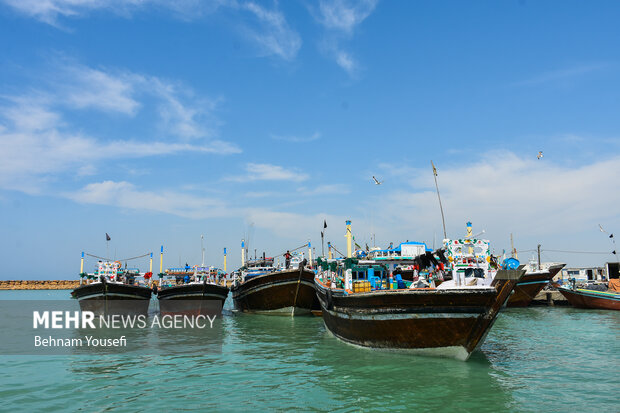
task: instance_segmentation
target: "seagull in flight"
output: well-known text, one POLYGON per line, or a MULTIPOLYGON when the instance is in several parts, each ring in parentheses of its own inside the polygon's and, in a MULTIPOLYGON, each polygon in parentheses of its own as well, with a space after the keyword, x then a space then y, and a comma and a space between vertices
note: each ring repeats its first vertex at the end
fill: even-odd
POLYGON ((539 151, 537 157, 537 159, 539 159, 543 158, 543 152, 541 151, 539 151))
POLYGON ((374 177, 376 176, 372 176, 372 177, 374 181, 375 185, 380 185, 384 182, 383 181, 379 181, 374 177))

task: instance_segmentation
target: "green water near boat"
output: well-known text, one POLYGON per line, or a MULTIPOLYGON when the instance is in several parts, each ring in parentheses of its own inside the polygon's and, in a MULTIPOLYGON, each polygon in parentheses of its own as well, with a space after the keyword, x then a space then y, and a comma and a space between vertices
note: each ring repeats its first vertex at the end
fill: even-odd
MULTIPOLYGON (((65 356, 0 356, 0 389, 1 409, 7 411, 39 411, 70 410, 101 411, 216 410, 220 411, 273 410, 403 411, 543 411, 620 412, 617 388, 620 377, 620 312, 539 307, 503 310, 480 351, 466 362, 363 349, 344 344, 326 332, 321 319, 314 317, 278 317, 240 314, 226 315, 221 319, 223 335, 221 351, 202 354, 65 356)), ((0 291, 0 299, 26 299, 37 300, 66 299, 69 291, 0 291)))

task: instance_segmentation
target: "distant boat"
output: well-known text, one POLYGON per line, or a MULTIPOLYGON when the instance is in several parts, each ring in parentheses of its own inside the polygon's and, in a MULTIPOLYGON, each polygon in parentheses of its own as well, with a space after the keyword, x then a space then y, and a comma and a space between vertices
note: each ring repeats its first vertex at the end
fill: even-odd
POLYGON ((235 309, 243 312, 293 316, 305 314, 310 314, 315 297, 314 280, 315 272, 305 266, 306 262, 295 256, 291 260, 289 269, 273 267, 273 258, 265 258, 257 260, 249 260, 239 273, 231 288, 235 309))
POLYGON ((229 289, 226 285, 226 273, 214 267, 194 266, 182 268, 173 268, 166 270, 161 280, 161 284, 157 292, 161 314, 217 315, 221 314, 224 303, 229 293, 229 289))
POLYGON ((87 278, 86 283, 79 286, 71 292, 71 296, 78 300, 80 307, 82 311, 92 311, 97 314, 147 314, 152 291, 146 282, 145 277, 150 279, 151 273, 141 274, 138 269, 123 269, 119 261, 106 261, 100 260, 94 272, 89 274, 81 274, 87 278))
POLYGON ((532 301, 540 292, 566 264, 562 263, 543 263, 539 266, 537 262, 531 262, 524 268, 526 272, 516 285, 513 293, 507 301, 507 307, 524 307, 529 306, 532 301))
POLYGON ((571 287, 559 287, 558 290, 568 301, 573 307, 588 309, 597 309, 620 310, 620 280, 616 279, 610 279, 608 285, 600 284, 589 284, 582 288, 577 288, 574 283, 571 287))

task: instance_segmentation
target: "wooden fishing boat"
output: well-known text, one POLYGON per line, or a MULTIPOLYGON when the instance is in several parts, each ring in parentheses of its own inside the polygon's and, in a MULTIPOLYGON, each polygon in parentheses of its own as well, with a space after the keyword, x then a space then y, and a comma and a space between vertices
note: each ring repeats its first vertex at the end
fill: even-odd
POLYGON ((574 283, 571 287, 559 287, 558 290, 568 301, 573 307, 588 309, 597 309, 620 310, 620 281, 617 279, 610 279, 607 287, 602 286, 601 290, 595 289, 595 285, 588 285, 583 288, 577 288, 574 283))
POLYGON ((305 267, 305 262, 301 261, 297 267, 286 269, 277 269, 273 267, 265 266, 265 262, 254 264, 250 261, 247 267, 241 271, 240 277, 233 283, 231 290, 235 309, 239 311, 279 315, 293 315, 310 314, 315 296, 314 282, 315 272, 305 267))
POLYGON ((474 350, 480 347, 506 300, 524 271, 520 270, 499 270, 489 285, 463 285, 454 286, 444 283, 437 288, 411 288, 413 284, 399 279, 400 288, 390 277, 387 268, 371 260, 363 261, 347 258, 336 266, 331 262, 320 262, 321 268, 315 282, 316 291, 321 305, 325 326, 336 337, 346 342, 366 347, 408 351, 421 354, 451 357, 466 361, 474 350))
POLYGON ((532 301, 536 296, 553 278, 565 265, 564 263, 541 264, 534 262, 525 267, 526 272, 516 285, 513 293, 507 301, 507 307, 524 307, 529 306, 532 301))
POLYGON ((96 269, 92 274, 82 273, 81 285, 71 292, 72 298, 77 299, 82 311, 91 311, 97 314, 147 314, 152 292, 151 288, 145 280, 151 278, 149 273, 142 274, 136 269, 123 269, 120 262, 104 261, 100 260, 96 269))
POLYGON ((229 289, 226 285, 226 273, 216 268, 194 266, 190 268, 174 268, 166 270, 162 275, 157 295, 161 314, 220 315, 226 299, 229 293, 229 289))

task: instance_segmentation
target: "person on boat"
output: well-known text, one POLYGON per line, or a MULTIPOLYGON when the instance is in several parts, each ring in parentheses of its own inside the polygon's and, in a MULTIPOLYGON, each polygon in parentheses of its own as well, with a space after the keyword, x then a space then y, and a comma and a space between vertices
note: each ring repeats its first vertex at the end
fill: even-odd
POLYGON ((190 281, 190 277, 189 275, 185 275, 183 279, 184 284, 188 284, 190 281))
POLYGON ((285 268, 288 269, 289 269, 290 265, 291 255, 289 250, 288 249, 284 256, 285 258, 285 268))

